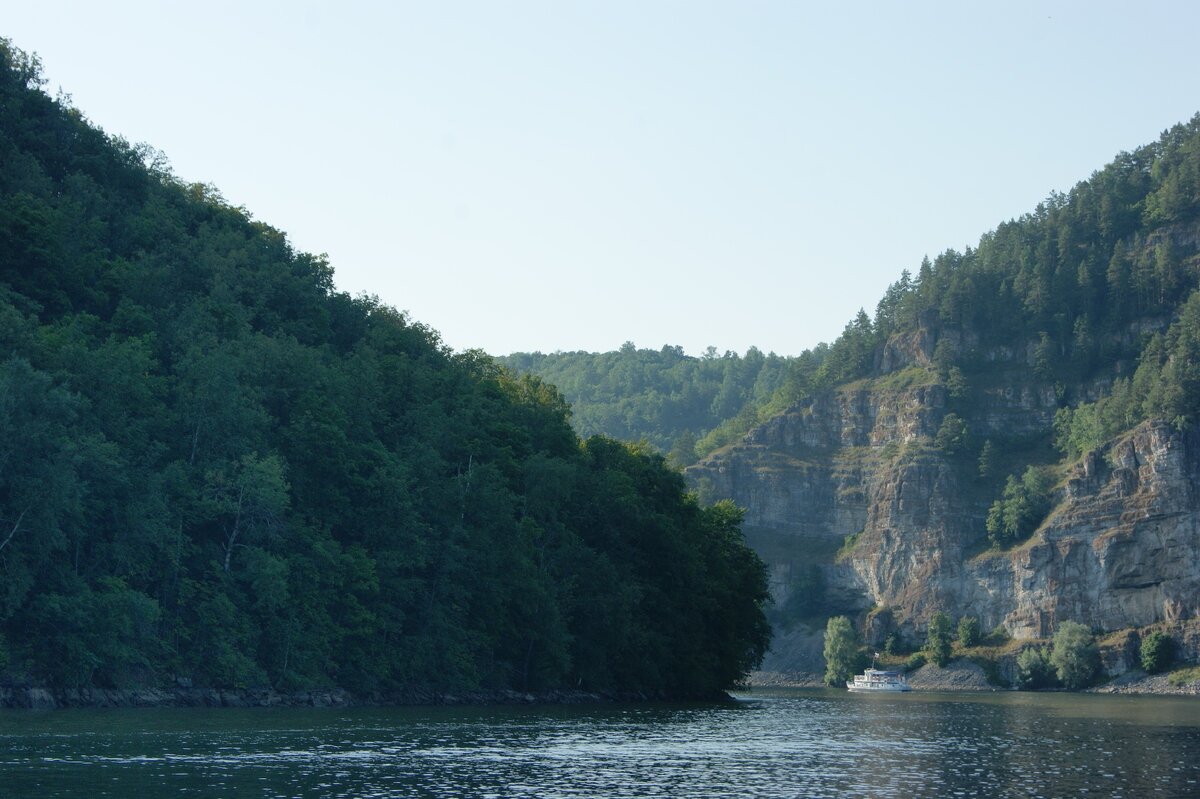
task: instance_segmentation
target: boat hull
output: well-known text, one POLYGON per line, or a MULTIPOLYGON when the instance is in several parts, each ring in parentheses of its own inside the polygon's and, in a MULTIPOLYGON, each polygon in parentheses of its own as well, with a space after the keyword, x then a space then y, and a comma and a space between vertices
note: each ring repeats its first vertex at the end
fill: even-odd
POLYGON ((882 670, 871 668, 846 683, 848 690, 853 692, 872 693, 883 693, 906 692, 911 690, 901 672, 894 670, 882 670))
POLYGON ((911 687, 905 684, 901 685, 875 686, 857 686, 852 682, 847 682, 847 688, 850 692, 869 693, 884 693, 907 692, 912 691, 911 687))

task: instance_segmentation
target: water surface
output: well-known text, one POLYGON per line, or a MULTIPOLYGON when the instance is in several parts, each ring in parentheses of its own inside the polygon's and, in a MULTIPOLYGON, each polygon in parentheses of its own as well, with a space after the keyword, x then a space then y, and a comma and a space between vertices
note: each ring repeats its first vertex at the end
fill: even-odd
POLYGON ((866 697, 833 691, 775 690, 742 694, 738 705, 628 705, 492 708, 6 711, 0 712, 0 797, 366 797, 931 797, 1200 797, 1200 701, 1189 699, 1052 694, 914 694, 866 697))

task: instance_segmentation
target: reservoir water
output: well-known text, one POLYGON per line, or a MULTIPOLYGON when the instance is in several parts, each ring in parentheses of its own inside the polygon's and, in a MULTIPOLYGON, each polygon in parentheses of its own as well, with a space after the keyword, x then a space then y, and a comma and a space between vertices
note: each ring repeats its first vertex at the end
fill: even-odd
POLYGON ((785 797, 1200 797, 1200 699, 1021 693, 864 696, 835 691, 775 690, 740 694, 737 705, 624 705, 474 708, 0 711, 0 798, 127 797, 134 799, 169 797, 785 797))

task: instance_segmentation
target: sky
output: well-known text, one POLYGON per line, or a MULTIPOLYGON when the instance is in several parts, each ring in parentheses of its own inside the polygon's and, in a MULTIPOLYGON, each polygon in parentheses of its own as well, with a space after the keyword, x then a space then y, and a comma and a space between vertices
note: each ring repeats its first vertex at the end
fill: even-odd
POLYGON ((976 244, 981 235, 1089 176, 1121 151, 1132 150, 1200 111, 1200 63, 1195 59, 1200 2, 885 2, 833 3, 675 0, 358 2, 62 2, 6 3, 0 35, 42 58, 48 92, 64 91, 86 116, 109 133, 162 150, 180 180, 213 184, 227 201, 286 233, 297 250, 328 254, 339 290, 369 293, 439 331, 447 346, 504 354, 680 345, 689 352, 759 349, 790 355, 837 336, 860 306, 869 311, 905 267, 915 272, 923 256, 976 244))

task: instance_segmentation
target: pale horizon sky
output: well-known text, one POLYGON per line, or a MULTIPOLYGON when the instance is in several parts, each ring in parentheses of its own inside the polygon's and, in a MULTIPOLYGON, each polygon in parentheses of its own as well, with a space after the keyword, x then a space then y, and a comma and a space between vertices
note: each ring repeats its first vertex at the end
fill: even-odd
POLYGON ((928 255, 973 244, 1001 222, 1033 210, 1052 190, 1065 192, 1123 151, 1137 148, 1200 111, 1200 69, 1194 59, 1200 4, 1172 2, 865 3, 842 7, 795 2, 615 2, 169 3, 116 0, 104 3, 24 3, 6 9, 0 35, 42 58, 51 95, 61 87, 88 118, 110 133, 160 148, 183 180, 214 184, 228 201, 287 233, 296 249, 329 254, 340 290, 371 293, 438 330, 449 346, 492 352, 617 349, 626 339, 651 349, 670 343, 698 355, 707 347, 793 354, 836 337, 860 306, 871 312, 887 285, 928 255))

